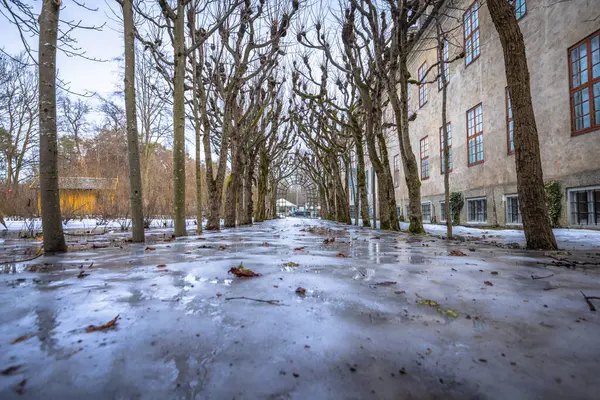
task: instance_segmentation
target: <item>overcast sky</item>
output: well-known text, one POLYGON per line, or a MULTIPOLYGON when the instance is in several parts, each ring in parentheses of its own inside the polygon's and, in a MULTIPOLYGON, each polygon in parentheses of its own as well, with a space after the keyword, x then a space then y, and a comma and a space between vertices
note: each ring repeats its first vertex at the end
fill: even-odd
MULTIPOLYGON (((82 20, 82 24, 99 26, 106 24, 101 31, 85 30, 81 29, 73 32, 73 36, 79 41, 79 46, 87 51, 86 56, 109 61, 103 62, 96 62, 77 57, 68 57, 63 53, 59 51, 57 55, 57 66, 61 78, 66 82, 70 82, 69 88, 73 91, 80 92, 90 91, 105 96, 111 93, 119 79, 118 61, 114 59, 122 56, 123 49, 122 28, 115 18, 106 2, 102 0, 88 0, 86 5, 97 7, 98 12, 91 12, 78 7, 70 0, 64 0, 61 12, 61 20, 82 20)), ((4 17, 0 16, 0 45, 8 54, 17 54, 24 49, 17 27, 12 24, 7 23, 4 17)), ((25 2, 31 4, 36 15, 41 11, 41 0, 26 0, 25 2)), ((30 37, 28 41, 32 49, 37 51, 38 45, 38 37, 30 37)), ((113 9, 120 11, 115 0, 106 0, 113 9)), ((37 52, 33 56, 37 58, 37 52)))

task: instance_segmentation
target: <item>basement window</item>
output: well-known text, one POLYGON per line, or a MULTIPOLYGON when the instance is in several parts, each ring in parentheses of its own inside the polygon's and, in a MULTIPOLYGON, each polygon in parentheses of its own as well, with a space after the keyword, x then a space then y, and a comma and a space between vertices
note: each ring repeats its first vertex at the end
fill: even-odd
POLYGON ((569 189, 569 201, 570 221, 571 225, 600 226, 600 187, 591 187, 589 188, 569 189))
POLYGON ((426 202, 421 204, 421 211, 422 215, 423 223, 429 223, 431 222, 432 210, 432 206, 431 202, 426 202))
POLYGON ((470 223, 483 223, 487 222, 487 198, 476 198, 474 199, 467 199, 467 221, 470 223))
POLYGON ((507 195, 506 198, 506 220, 507 224, 522 224, 522 220, 519 205, 518 195, 507 195))

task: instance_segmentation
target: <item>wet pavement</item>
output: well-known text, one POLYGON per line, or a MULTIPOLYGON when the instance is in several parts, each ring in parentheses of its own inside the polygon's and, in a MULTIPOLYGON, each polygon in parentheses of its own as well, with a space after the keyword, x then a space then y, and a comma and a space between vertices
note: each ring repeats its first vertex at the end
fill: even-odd
MULTIPOLYGON (((469 399, 594 398, 600 390, 597 370, 600 365, 600 318, 581 295, 600 296, 600 252, 594 248, 547 253, 500 247, 473 241, 445 241, 438 238, 374 231, 316 220, 288 219, 168 241, 168 231, 153 231, 151 244, 135 245, 116 240, 125 234, 76 240, 81 249, 58 256, 45 256, 28 262, 3 265, 5 273, 0 274, 0 399, 365 399, 469 399), (226 271, 241 264, 263 276, 239 279, 226 271), (118 317, 116 324, 107 330, 85 332, 90 325, 98 327, 118 317), (295 292, 298 287, 307 289, 304 296, 295 292), (456 249, 466 256, 448 255, 456 249)), ((25 258, 38 243, 6 238, 0 245, 0 257, 25 258)))

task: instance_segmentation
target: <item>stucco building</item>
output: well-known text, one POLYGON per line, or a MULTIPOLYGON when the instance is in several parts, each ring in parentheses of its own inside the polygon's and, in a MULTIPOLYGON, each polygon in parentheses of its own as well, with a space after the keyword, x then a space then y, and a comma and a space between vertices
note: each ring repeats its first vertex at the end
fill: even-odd
MULTIPOLYGON (((565 2, 553 2, 546 0, 516 0, 520 27, 525 40, 531 79, 531 89, 540 142, 544 181, 558 181, 562 193, 560 225, 574 227, 600 228, 600 4, 597 0, 580 0, 565 2)), ((450 64, 448 70, 447 120, 451 139, 451 164, 450 181, 451 191, 464 193, 465 202, 460 218, 462 224, 511 226, 520 224, 521 220, 518 203, 510 100, 507 92, 502 47, 485 2, 456 1, 442 12, 448 16, 442 24, 449 38, 443 53, 450 60, 465 50, 465 57, 450 64)), ((424 222, 445 221, 441 134, 441 83, 431 82, 423 85, 410 85, 410 112, 417 114, 409 129, 412 147, 419 165, 424 222)), ((422 76, 429 66, 438 62, 434 27, 417 46, 410 58, 410 70, 414 78, 422 76)), ((399 212, 407 216, 408 196, 395 131, 390 131, 388 149, 396 187, 395 192, 399 212)), ((435 68, 425 80, 432 81, 438 74, 435 68)), ((370 190, 372 194, 372 169, 369 165, 370 190)))

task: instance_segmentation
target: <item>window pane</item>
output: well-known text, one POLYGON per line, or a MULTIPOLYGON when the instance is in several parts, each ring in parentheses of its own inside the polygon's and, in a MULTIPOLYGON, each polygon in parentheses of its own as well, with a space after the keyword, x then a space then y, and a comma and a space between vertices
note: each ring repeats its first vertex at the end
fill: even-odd
POLYGON ((480 53, 479 42, 479 30, 477 30, 473 35, 473 58, 477 57, 480 53))
POLYGON ((595 119, 594 123, 596 124, 600 124, 600 82, 596 82, 593 87, 594 105, 595 115, 595 119))
POLYGON ((592 63, 592 78, 600 77, 600 36, 597 36, 591 40, 592 63))

